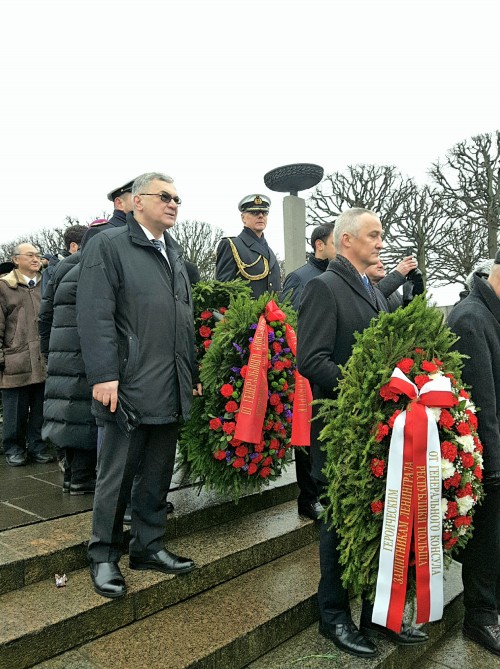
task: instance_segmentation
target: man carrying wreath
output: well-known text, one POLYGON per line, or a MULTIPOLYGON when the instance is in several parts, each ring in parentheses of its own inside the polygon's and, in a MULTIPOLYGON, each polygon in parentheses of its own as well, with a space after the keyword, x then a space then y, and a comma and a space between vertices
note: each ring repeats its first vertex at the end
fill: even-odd
MULTIPOLYGON (((299 372, 310 381, 314 399, 334 398, 340 373, 338 365, 345 365, 351 356, 355 332, 362 332, 380 311, 388 311, 387 301, 378 289, 373 287, 366 275, 367 268, 379 262, 379 252, 383 248, 381 223, 377 214, 367 209, 353 208, 342 213, 335 222, 334 241, 337 252, 337 258, 331 261, 324 273, 308 282, 304 289, 299 311, 297 334, 298 338, 297 363, 299 372)), ((427 635, 420 630, 404 625, 399 634, 371 622, 372 606, 367 600, 363 601, 360 631, 352 621, 348 593, 341 581, 342 569, 339 560, 338 539, 334 526, 323 522, 320 533, 320 562, 321 576, 318 591, 320 615, 319 632, 341 649, 353 655, 369 658, 377 654, 377 647, 368 637, 384 636, 397 643, 407 645, 427 641, 427 635)), ((318 437, 323 425, 313 419, 311 433, 312 474, 325 489, 327 481, 322 471, 327 456, 321 449, 318 437)))
POLYGON ((469 295, 455 306, 448 319, 449 326, 460 338, 456 345, 457 350, 468 356, 464 361, 463 380, 474 388, 474 400, 480 409, 478 416, 478 434, 484 448, 483 456, 484 462, 483 478, 485 498, 474 517, 474 532, 462 555, 462 574, 465 612, 463 628, 463 634, 496 655, 500 655, 500 627, 498 621, 500 594, 500 249, 487 279, 482 278, 478 272, 474 276, 474 283, 469 295))

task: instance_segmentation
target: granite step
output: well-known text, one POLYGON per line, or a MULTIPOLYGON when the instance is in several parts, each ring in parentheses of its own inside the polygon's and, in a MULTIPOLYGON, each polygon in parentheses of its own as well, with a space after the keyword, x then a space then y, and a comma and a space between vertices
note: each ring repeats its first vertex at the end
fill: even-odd
MULTIPOLYGON (((0 669, 22 669, 125 626, 131 631, 130 624, 181 602, 274 560, 275 567, 269 569, 266 582, 251 581, 255 596, 267 610, 272 605, 273 592, 294 587, 281 572, 280 564, 286 555, 305 546, 316 556, 318 529, 312 521, 299 517, 293 500, 224 522, 217 525, 172 539, 167 545, 173 552, 194 558, 198 569, 181 577, 128 569, 126 557, 121 562, 128 589, 127 595, 117 600, 105 599, 94 593, 87 568, 68 573, 68 582, 66 588, 56 588, 53 576, 0 595, 2 622, 0 629, 0 669)), ((236 590, 233 596, 219 602, 218 609, 205 619, 207 625, 216 624, 218 615, 227 615, 226 607, 243 609, 247 620, 251 607, 246 590, 241 597, 236 590)), ((312 585, 311 597, 317 585, 315 567, 309 575, 312 585)), ((185 639, 189 627, 177 628, 176 634, 185 639)), ((307 573, 311 558, 296 568, 307 573)), ((122 666, 132 667, 144 665, 134 663, 122 666)), ((193 611, 188 616, 196 617, 193 611)))
MULTIPOLYGON (((408 669, 423 669, 422 658, 427 657, 461 618, 463 614, 462 597, 461 566, 454 561, 446 573, 444 592, 445 611, 443 617, 440 621, 423 626, 429 635, 429 642, 414 647, 398 646, 389 641, 381 640, 376 641, 379 652, 377 656, 371 660, 354 657, 339 650, 329 641, 319 634, 317 622, 299 633, 246 666, 246 669, 408 669)), ((360 600, 352 600, 351 605, 354 620, 358 622, 360 613, 360 600)), ((463 662, 456 662, 453 667, 461 666, 476 667, 463 662)), ((428 665, 428 669, 440 667, 439 664, 428 665)))
POLYGON ((318 617, 316 594, 319 571, 318 546, 311 544, 274 561, 257 568, 201 594, 74 650, 37 665, 37 669, 140 669, 147 667, 159 667, 171 669, 240 669, 263 653, 311 624, 318 617))
MULTIPOLYGON (((87 566, 86 545, 90 535, 92 512, 82 513, 6 530, 0 532, 0 595, 47 578, 49 574, 70 572, 87 566)), ((260 493, 248 493, 243 495, 237 504, 214 493, 192 487, 180 488, 169 493, 169 500, 174 503, 175 512, 167 517, 167 540, 187 535, 193 532, 218 525, 222 520, 227 521, 297 498, 298 490, 294 473, 290 469, 260 493)), ((128 546, 129 530, 125 534, 124 548, 128 546)))

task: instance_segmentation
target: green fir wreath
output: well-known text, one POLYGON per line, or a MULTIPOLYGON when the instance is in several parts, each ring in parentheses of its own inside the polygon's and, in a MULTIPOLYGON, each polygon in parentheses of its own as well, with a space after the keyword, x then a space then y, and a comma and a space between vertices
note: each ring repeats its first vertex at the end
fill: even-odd
MULTIPOLYGON (((269 348, 268 361, 268 399, 261 441, 257 444, 242 443, 233 437, 243 388, 249 354, 249 347, 257 323, 272 295, 265 294, 256 300, 243 296, 234 297, 222 320, 217 323, 211 334, 211 343, 204 354, 200 372, 203 395, 194 399, 191 418, 182 428, 179 443, 180 462, 187 467, 192 480, 197 479, 201 485, 237 500, 244 491, 259 490, 277 477, 291 460, 290 440, 295 380, 295 359, 286 343, 284 323, 267 321, 269 348)), ((279 307, 285 313, 287 323, 295 329, 297 316, 288 302, 279 307)))
MULTIPOLYGON (((450 349, 457 338, 445 324, 442 313, 435 307, 428 306, 424 294, 414 299, 407 308, 381 314, 362 334, 357 333, 352 355, 346 366, 342 367, 337 396, 334 400, 320 401, 319 418, 325 422, 320 438, 328 456, 324 472, 328 482, 327 495, 327 516, 337 528, 344 584, 355 594, 374 600, 378 569, 390 435, 396 417, 408 405, 408 398, 390 392, 386 387, 396 365, 420 388, 428 379, 442 374, 450 378, 456 403, 451 409, 434 409, 441 444, 442 476, 441 508, 443 520, 443 547, 445 559, 449 565, 451 555, 466 543, 471 534, 473 512, 482 495, 482 446, 477 435, 477 420, 474 406, 461 380, 462 355, 450 349)), ((408 582, 408 595, 414 592, 414 571, 410 566, 408 582)))

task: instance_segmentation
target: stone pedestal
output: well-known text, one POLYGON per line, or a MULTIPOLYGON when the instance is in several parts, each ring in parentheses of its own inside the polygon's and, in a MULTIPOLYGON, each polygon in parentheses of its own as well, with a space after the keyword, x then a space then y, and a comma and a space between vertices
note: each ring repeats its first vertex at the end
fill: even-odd
POLYGON ((285 265, 285 273, 287 274, 301 266, 306 262, 305 237, 305 200, 295 195, 284 196, 283 203, 284 239, 285 265))

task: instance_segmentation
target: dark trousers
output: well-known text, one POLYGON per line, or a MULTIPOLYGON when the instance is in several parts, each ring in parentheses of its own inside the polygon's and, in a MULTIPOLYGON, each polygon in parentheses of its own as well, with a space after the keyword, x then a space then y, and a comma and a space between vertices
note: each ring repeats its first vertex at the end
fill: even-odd
POLYGON ((65 455, 66 462, 65 467, 65 474, 64 479, 75 484, 87 483, 89 481, 95 479, 96 473, 96 449, 65 448, 65 455))
POLYGON ((474 532, 465 549, 462 556, 462 577, 464 588, 464 598, 465 620, 472 625, 497 625, 498 621, 500 593, 499 589, 500 583, 500 471, 485 473, 484 484, 485 498, 482 505, 478 507, 474 516, 474 532))
POLYGON ((299 490, 299 495, 297 500, 299 508, 313 503, 317 501, 319 496, 317 483, 311 474, 311 469, 310 448, 300 449, 295 449, 295 461, 296 477, 299 490))
POLYGON ((38 383, 16 388, 2 389, 3 418, 3 446, 5 455, 25 454, 27 446, 29 454, 40 454, 46 452, 47 446, 41 436, 43 417, 44 383, 38 383))
MULTIPOLYGON (((342 567, 339 560, 340 556, 338 549, 339 539, 334 526, 322 522, 320 529, 320 542, 319 546, 320 558, 320 582, 318 588, 318 601, 322 623, 327 626, 332 626, 352 621, 350 607, 348 590, 342 585, 342 567)), ((361 621, 370 623, 373 609, 373 604, 363 599, 362 604, 361 621)), ((318 482, 319 487, 323 485, 318 482)))
POLYGON ((99 449, 97 479, 93 510, 93 527, 88 549, 89 558, 96 562, 116 562, 121 558, 123 538, 123 519, 128 499, 131 494, 132 512, 131 538, 129 548, 130 554, 138 557, 157 552, 163 548, 166 525, 166 497, 173 472, 178 428, 177 424, 155 425, 141 425, 126 437, 115 422, 105 422, 102 434, 102 443, 99 449))

